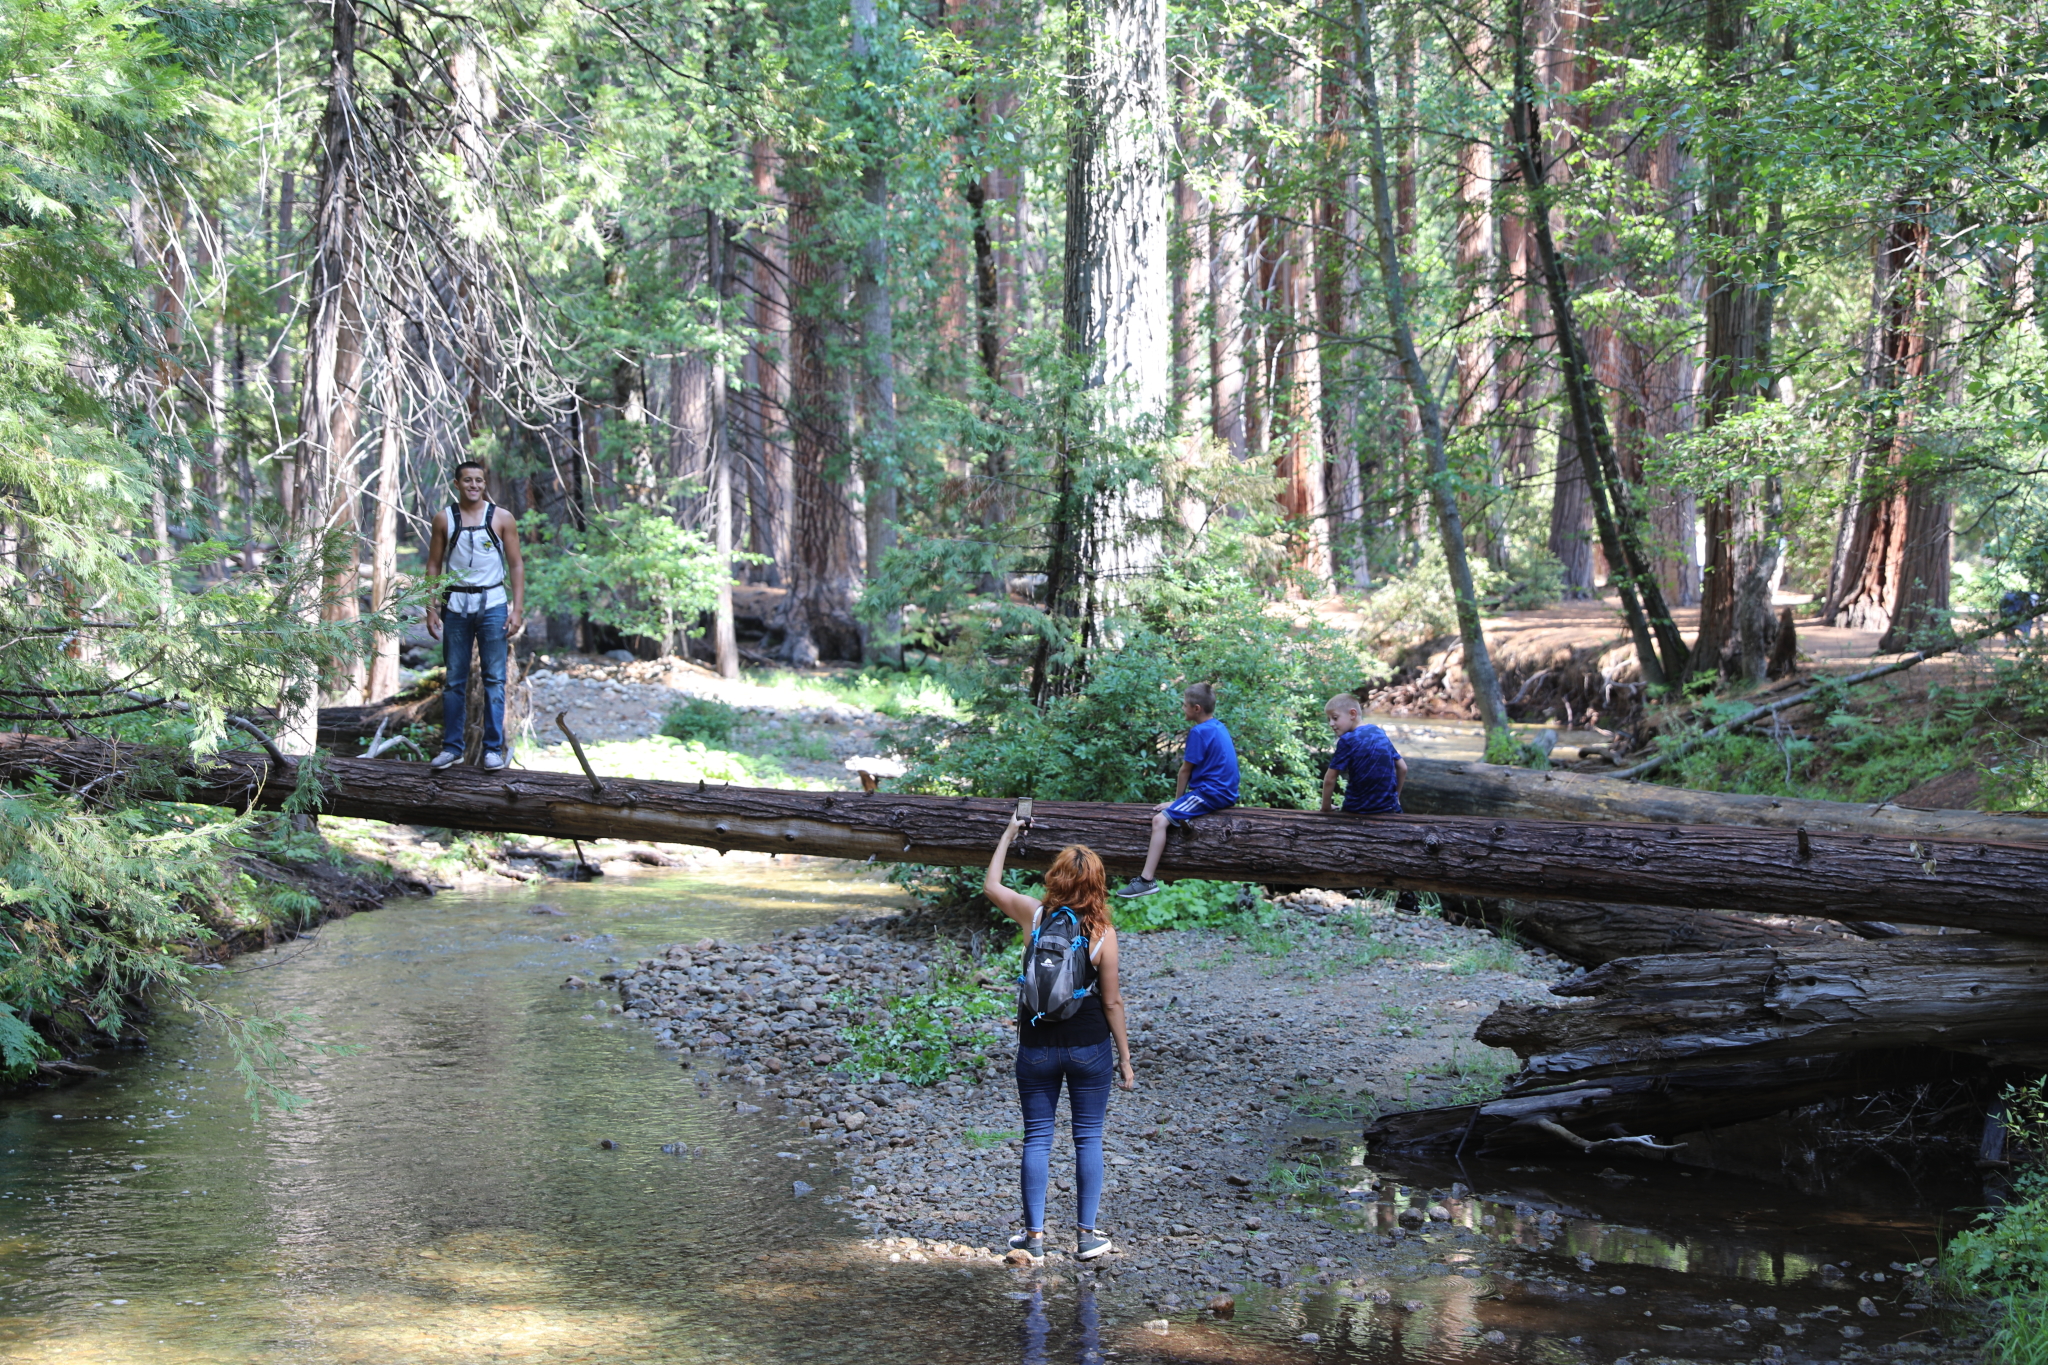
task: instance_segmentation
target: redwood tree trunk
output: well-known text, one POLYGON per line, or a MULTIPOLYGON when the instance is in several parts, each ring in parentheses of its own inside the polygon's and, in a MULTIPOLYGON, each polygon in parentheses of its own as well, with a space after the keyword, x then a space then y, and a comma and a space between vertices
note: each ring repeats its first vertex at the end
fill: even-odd
MULTIPOLYGON (((345 557, 326 581, 317 607, 325 621, 352 620, 358 615, 357 558, 359 495, 354 465, 360 410, 360 379, 364 353, 362 153, 358 143, 355 76, 358 11, 356 0, 333 0, 328 99, 320 127, 320 172, 308 264, 308 321, 300 432, 294 480, 295 533, 311 554, 331 532, 340 532, 346 543, 345 557)), ((310 687, 282 706, 280 741, 298 753, 311 751, 317 698, 310 687)), ((343 678, 342 694, 357 701, 365 678, 359 659, 343 678)))

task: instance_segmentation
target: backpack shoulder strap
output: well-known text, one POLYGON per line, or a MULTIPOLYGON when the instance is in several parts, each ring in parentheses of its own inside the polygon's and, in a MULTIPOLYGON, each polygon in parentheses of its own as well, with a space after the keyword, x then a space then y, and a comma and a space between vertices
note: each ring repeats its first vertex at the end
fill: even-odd
POLYGON ((495 515, 498 510, 494 502, 487 501, 482 527, 492 547, 503 558, 504 547, 494 527, 495 515))

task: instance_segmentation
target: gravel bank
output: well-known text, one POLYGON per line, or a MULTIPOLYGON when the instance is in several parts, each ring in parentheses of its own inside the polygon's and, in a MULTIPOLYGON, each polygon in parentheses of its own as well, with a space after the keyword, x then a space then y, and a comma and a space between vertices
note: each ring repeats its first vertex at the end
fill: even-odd
MULTIPOLYGON (((1472 1237, 1471 1261, 1488 1245, 1446 1197, 1413 1198, 1408 1223, 1434 1222, 1440 1236, 1427 1244, 1408 1234, 1356 1147, 1361 1118, 1374 1109, 1438 1102, 1503 1075, 1512 1058, 1471 1041, 1472 1026, 1501 999, 1534 999, 1570 967, 1539 952, 1511 951, 1489 934, 1328 891, 1286 897, 1286 935, 1254 942, 1198 931, 1126 935, 1121 951, 1139 1091, 1114 1093, 1105 1145, 1109 1167, 1102 1219, 1119 1248, 1092 1273, 1165 1302, 1251 1282, 1344 1281, 1368 1295, 1372 1278, 1444 1261, 1443 1238, 1472 1237)), ((865 1016, 867 1003, 926 986, 947 946, 915 923, 892 917, 800 930, 756 946, 699 941, 613 973, 626 1016, 644 1021, 691 1066, 740 1083, 733 1103, 787 1123, 791 1141, 833 1148, 844 1182, 819 1194, 843 1203, 881 1254, 993 1259, 1017 1224, 1017 1130, 1010 1017, 949 1019, 959 1073, 922 1089, 892 1075, 856 1076, 841 1032, 865 1016)), ((1072 1227, 1071 1160, 1063 1119, 1048 1226, 1072 1227)), ((982 972, 990 998, 1008 1000, 1007 956, 982 972)))

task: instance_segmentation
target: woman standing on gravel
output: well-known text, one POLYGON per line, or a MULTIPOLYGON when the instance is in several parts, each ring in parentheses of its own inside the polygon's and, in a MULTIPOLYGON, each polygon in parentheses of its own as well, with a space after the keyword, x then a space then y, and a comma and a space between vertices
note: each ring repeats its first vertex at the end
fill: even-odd
POLYGON ((1111 1250, 1111 1242, 1095 1229, 1104 1175, 1102 1143, 1113 1068, 1123 1089, 1136 1089, 1117 970, 1117 937, 1108 906, 1106 872, 1098 856, 1086 846, 1072 845, 1062 850, 1046 873, 1043 903, 1002 885, 1005 857, 1021 825, 1013 816, 995 851, 985 877, 983 893, 1022 928, 1030 955, 1032 935, 1051 910, 1069 909, 1078 917, 1094 979, 1072 1013, 1055 1021, 1028 1012, 1020 993, 1016 1071, 1024 1131, 1020 1176, 1026 1230, 1009 1240, 1011 1248, 1042 1257, 1045 1205, 1058 1101, 1063 1083, 1067 1091, 1076 1160, 1077 1259, 1092 1260, 1111 1250))

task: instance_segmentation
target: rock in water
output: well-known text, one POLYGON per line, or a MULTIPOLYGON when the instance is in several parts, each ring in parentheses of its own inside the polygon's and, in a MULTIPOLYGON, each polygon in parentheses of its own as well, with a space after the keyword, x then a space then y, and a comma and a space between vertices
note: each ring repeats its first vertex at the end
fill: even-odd
POLYGON ((1235 1304, 1234 1297, 1228 1294, 1220 1294, 1211 1298, 1207 1306, 1209 1311, 1217 1316, 1226 1317, 1234 1315, 1235 1304))
POLYGON ((600 1149, 607 1150, 617 1150, 619 1145, 614 1139, 607 1138, 599 1141, 598 1145, 600 1149))
POLYGON ((812 1192, 814 1187, 805 1181, 796 1180, 792 1182, 794 1197, 800 1198, 812 1192))

